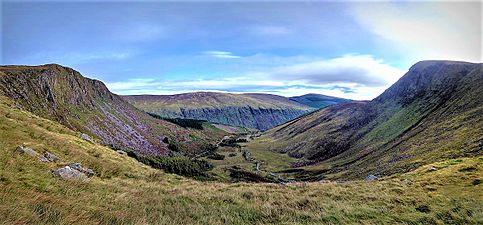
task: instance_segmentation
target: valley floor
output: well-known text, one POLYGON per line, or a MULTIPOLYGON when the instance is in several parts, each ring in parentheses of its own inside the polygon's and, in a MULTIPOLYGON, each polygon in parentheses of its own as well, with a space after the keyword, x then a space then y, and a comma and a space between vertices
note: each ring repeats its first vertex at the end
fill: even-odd
MULTIPOLYGON (((78 134, 56 123, 16 109, 7 101, 0 98, 0 224, 397 224, 483 224, 483 196, 482 175, 483 157, 461 158, 448 160, 423 166, 411 172, 371 182, 366 181, 297 183, 286 185, 264 183, 260 184, 244 183, 203 182, 161 172, 141 164, 128 156, 120 154, 106 147, 80 139, 78 134), (95 171, 97 175, 84 182, 62 180, 52 176, 51 170, 76 161, 95 171), (48 151, 60 156, 61 162, 44 163, 25 154, 19 154, 15 149, 20 145, 29 146, 41 153, 48 151)), ((263 154, 254 152, 254 157, 263 158, 263 154)))

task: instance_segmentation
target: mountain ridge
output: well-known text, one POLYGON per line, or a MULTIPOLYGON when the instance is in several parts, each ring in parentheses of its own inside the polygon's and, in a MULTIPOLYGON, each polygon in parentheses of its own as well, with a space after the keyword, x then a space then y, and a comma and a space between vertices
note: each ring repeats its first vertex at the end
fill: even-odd
POLYGON ((316 109, 293 101, 284 97, 270 94, 248 93, 236 94, 232 93, 210 92, 194 92, 172 95, 145 95, 123 96, 127 101, 139 108, 147 112, 156 114, 163 117, 172 118, 199 119, 212 122, 236 126, 240 126, 264 130, 288 121, 316 109))
POLYGON ((346 170, 344 177, 365 177, 368 173, 389 174, 402 170, 408 170, 422 161, 429 162, 452 155, 471 154, 477 149, 481 149, 481 138, 478 133, 482 134, 483 121, 476 114, 483 113, 482 92, 483 81, 482 64, 444 61, 424 61, 415 64, 408 72, 382 94, 371 101, 360 103, 346 103, 328 107, 268 131, 263 137, 271 139, 270 149, 305 159, 307 164, 321 164, 330 168, 325 174, 336 174, 346 170), (455 147, 462 142, 469 143, 463 148, 455 147), (432 148, 441 149, 441 154, 432 148), (423 133, 428 138, 422 138, 423 133), (443 135, 447 139, 440 139, 443 135), (426 155, 426 160, 421 156, 426 155), (442 133, 443 128, 447 132, 442 133), (414 147, 423 145, 419 148, 414 147))
POLYGON ((323 108, 331 105, 343 103, 353 101, 349 99, 347 99, 320 94, 310 93, 305 95, 289 97, 290 100, 295 101, 301 104, 307 105, 314 108, 323 108))
POLYGON ((183 128, 165 121, 155 119, 126 102, 121 97, 110 92, 101 81, 83 77, 80 73, 71 68, 61 66, 57 64, 48 64, 39 66, 0 66, 0 94, 7 96, 14 100, 19 107, 42 117, 59 122, 74 130, 86 133, 100 139, 102 143, 133 150, 142 154, 163 155, 169 153, 168 144, 162 141, 166 138, 170 139, 174 144, 178 144, 181 149, 191 149, 195 146, 204 145, 203 142, 190 140, 190 134, 197 136, 203 136, 206 141, 211 139, 200 132, 183 128))

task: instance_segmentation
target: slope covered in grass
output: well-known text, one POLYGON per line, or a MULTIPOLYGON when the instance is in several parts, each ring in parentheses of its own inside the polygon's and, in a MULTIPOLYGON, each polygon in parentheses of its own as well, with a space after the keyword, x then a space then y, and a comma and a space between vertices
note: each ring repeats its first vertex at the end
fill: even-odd
POLYGON ((268 131, 264 138, 272 140, 264 143, 267 149, 288 154, 291 156, 305 159, 305 165, 310 165, 306 170, 319 170, 317 179, 328 178, 348 179, 363 178, 369 174, 384 175, 405 172, 425 164, 458 157, 481 155, 483 136, 483 79, 482 64, 444 61, 423 61, 413 66, 409 72, 377 98, 369 102, 360 102, 346 103, 328 107, 268 131))
POLYGON ((16 105, 39 116, 56 121, 74 130, 92 135, 103 143, 126 149, 130 149, 142 154, 157 155, 166 155, 169 151, 168 144, 162 141, 166 138, 179 149, 188 153, 195 152, 209 142, 214 142, 223 136, 223 132, 204 134, 207 133, 192 129, 186 129, 166 121, 156 119, 137 109, 118 96, 110 92, 102 82, 83 77, 80 73, 72 69, 54 64, 39 66, 0 66, 0 95, 5 95, 15 101, 16 105), (193 140, 190 136, 196 136, 198 140, 193 140))
POLYGON ((156 114, 162 117, 171 118, 178 118, 206 120, 211 122, 256 129, 265 130, 293 119, 305 114, 316 109, 296 102, 284 97, 270 94, 242 94, 207 92, 196 92, 173 95, 148 95, 124 96, 125 99, 135 106, 147 112, 156 114))
POLYGON ((328 106, 342 103, 351 102, 352 100, 341 98, 329 96, 318 94, 304 94, 306 95, 290 97, 289 99, 291 100, 310 107, 317 108, 324 108, 328 106))
POLYGON ((422 167, 412 172, 372 182, 357 181, 342 183, 329 182, 325 183, 291 184, 293 185, 202 182, 164 173, 147 167, 132 159, 103 146, 80 139, 77 133, 58 123, 41 118, 28 112, 16 109, 14 102, 2 97, 0 103, 0 224, 274 224, 378 224, 382 223, 439 224, 443 223, 476 224, 483 222, 481 187, 483 159, 479 157, 448 160, 422 167), (73 162, 79 162, 95 171, 96 175, 85 182, 66 181, 52 176, 50 170, 73 162), (15 149, 19 145, 30 146, 40 153, 48 151, 60 156, 61 163, 43 163, 27 155, 17 153, 15 149), (435 167, 438 171, 432 171, 430 167, 435 167))

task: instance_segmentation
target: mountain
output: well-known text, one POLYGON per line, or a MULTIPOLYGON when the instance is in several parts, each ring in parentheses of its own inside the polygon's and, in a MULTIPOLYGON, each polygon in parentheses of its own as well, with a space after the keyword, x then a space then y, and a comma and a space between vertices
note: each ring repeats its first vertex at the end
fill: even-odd
POLYGON ((156 170, 140 163, 126 155, 120 154, 105 146, 80 139, 78 133, 56 122, 39 117, 27 111, 19 109, 12 99, 0 95, 0 223, 5 224, 218 224, 285 224, 289 221, 294 224, 481 224, 482 194, 481 176, 483 157, 447 159, 441 162, 423 166, 414 171, 390 178, 368 182, 361 181, 337 182, 320 182, 277 184, 211 182, 201 182, 156 170), (53 176, 52 172, 72 163, 78 163, 94 172, 94 176, 82 181, 72 181, 53 176), (20 144, 29 147, 40 154, 50 153, 60 157, 58 161, 46 162, 16 150, 20 144))
POLYGON ((124 96, 124 99, 140 109, 150 113, 156 114, 162 117, 171 118, 179 118, 205 120, 216 123, 252 128, 260 130, 265 130, 273 127, 308 113, 316 109, 298 103, 281 96, 266 94, 242 94, 207 92, 196 92, 173 95, 146 95, 124 96))
POLYGON ((317 178, 331 177, 342 179, 362 178, 370 174, 387 175, 409 171, 422 165, 446 159, 481 154, 483 146, 483 75, 482 64, 446 61, 423 61, 413 65, 406 74, 377 98, 368 102, 351 102, 330 106, 267 131, 261 140, 268 149, 302 159, 296 166, 304 166, 308 170, 316 170, 317 178))
POLYGON ((125 149, 130 149, 142 154, 157 155, 166 155, 169 151, 169 143, 186 152, 195 151, 206 144, 207 140, 220 138, 214 134, 207 135, 197 130, 184 128, 163 120, 156 119, 139 110, 118 96, 110 92, 102 82, 86 78, 73 69, 54 64, 38 66, 0 66, 0 94, 8 97, 14 101, 17 107, 31 112, 37 115, 60 123, 76 131, 85 133, 99 139, 102 143, 125 149))
POLYGON ((347 99, 329 96, 318 94, 306 94, 306 95, 290 97, 289 99, 293 101, 297 102, 301 104, 306 105, 313 108, 323 108, 331 105, 343 103, 352 101, 348 99, 347 99))

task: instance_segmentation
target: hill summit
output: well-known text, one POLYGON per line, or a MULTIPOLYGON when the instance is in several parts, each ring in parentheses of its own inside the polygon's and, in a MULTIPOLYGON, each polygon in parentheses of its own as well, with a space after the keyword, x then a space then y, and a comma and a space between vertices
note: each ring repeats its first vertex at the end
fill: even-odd
POLYGON ((483 123, 483 75, 482 64, 446 61, 423 61, 413 65, 407 73, 383 93, 372 101, 345 103, 331 106, 268 131, 265 137, 273 141, 264 144, 273 151, 282 152, 305 160, 298 165, 319 165, 317 170, 324 168, 318 173, 320 178, 330 173, 340 178, 347 179, 356 177, 361 178, 369 174, 386 175, 410 170, 424 164, 444 159, 481 153, 483 146, 482 131, 483 123))
POLYGON ((155 119, 134 107, 119 96, 111 93, 101 81, 86 78, 73 69, 55 64, 50 64, 39 66, 0 66, 0 93, 14 100, 19 108, 29 111, 39 116, 59 122, 68 127, 77 131, 82 132, 100 139, 102 143, 126 149, 131 149, 143 154, 162 155, 169 153, 168 144, 162 140, 168 139, 182 149, 197 149, 193 147, 204 143, 189 137, 202 137, 207 140, 211 139, 200 132, 186 129, 162 120, 155 119))

